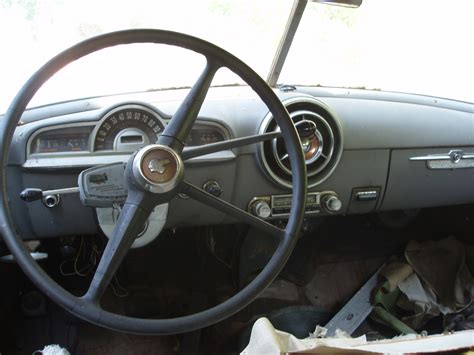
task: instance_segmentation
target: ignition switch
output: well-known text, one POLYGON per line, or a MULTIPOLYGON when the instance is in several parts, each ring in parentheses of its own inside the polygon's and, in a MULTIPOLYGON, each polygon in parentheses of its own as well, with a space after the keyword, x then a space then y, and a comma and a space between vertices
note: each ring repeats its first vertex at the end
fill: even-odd
POLYGON ((45 206, 49 208, 53 208, 59 205, 60 201, 60 195, 58 194, 54 195, 47 195, 43 197, 43 203, 45 206))

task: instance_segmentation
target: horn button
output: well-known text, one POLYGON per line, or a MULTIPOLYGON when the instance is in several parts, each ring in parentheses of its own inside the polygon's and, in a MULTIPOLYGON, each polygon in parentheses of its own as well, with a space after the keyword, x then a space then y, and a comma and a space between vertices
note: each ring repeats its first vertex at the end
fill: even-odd
POLYGON ((177 167, 177 163, 173 155, 169 152, 158 148, 149 152, 143 157, 141 165, 141 169, 146 178, 151 181, 155 183, 162 183, 166 182, 170 180, 176 175, 177 167))
POLYGON ((183 174, 183 165, 179 156, 169 147, 155 144, 145 147, 139 151, 134 159, 133 168, 133 174, 136 179, 145 189, 155 193, 161 193, 170 191, 178 185, 183 174))

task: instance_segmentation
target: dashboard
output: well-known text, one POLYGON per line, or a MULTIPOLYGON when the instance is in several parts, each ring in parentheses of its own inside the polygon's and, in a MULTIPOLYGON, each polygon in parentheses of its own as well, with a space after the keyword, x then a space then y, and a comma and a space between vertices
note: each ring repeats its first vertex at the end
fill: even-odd
MULTIPOLYGON (((308 174, 306 219, 337 215, 358 214, 470 203, 474 202, 474 123, 474 104, 424 96, 373 91, 306 87, 292 87, 276 91, 295 123, 306 122, 316 127, 314 134, 301 140, 308 174)), ((79 174, 83 170, 96 165, 127 161, 132 153, 141 147, 155 142, 186 94, 185 89, 83 99, 30 109, 24 114, 15 134, 9 161, 10 200, 21 235, 26 239, 106 232, 109 212, 84 206, 75 193, 62 195, 58 203, 51 207, 44 200, 26 203, 18 197, 25 188, 48 190, 76 187, 79 174)), ((282 139, 274 139, 265 142, 194 158, 185 163, 185 179, 257 216, 275 223, 283 223, 291 207, 291 166, 282 139)), ((184 144, 186 148, 274 131, 278 129, 268 109, 248 87, 211 88, 191 133, 184 144)), ((153 233, 162 228, 233 223, 229 216, 180 194, 157 212, 153 233)))

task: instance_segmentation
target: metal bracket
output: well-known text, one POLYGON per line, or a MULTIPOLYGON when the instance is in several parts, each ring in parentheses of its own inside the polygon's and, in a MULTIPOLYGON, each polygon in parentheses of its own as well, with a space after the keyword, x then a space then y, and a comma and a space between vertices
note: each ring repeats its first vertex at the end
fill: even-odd
POLYGON ((370 314, 374 307, 371 303, 371 295, 373 290, 377 285, 379 272, 381 268, 380 267, 377 271, 340 310, 328 323, 324 326, 327 330, 326 336, 331 337, 336 335, 336 330, 338 329, 343 331, 350 335, 353 333, 368 316, 370 314))

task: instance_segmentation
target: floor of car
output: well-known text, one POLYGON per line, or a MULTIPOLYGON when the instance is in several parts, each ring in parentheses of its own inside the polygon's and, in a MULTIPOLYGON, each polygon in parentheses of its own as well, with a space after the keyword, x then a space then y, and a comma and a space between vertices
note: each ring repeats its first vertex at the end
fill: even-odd
MULTIPOLYGON (((14 265, 2 265, 0 277, 15 281, 17 296, 6 293, 2 296, 2 306, 2 319, 12 320, 1 325, 0 354, 29 354, 47 344, 58 343, 67 347, 73 354, 124 354, 237 353, 247 344, 253 322, 260 316, 265 316, 293 329, 295 315, 309 312, 323 324, 333 315, 390 256, 402 254, 408 240, 440 239, 452 235, 472 242, 472 207, 461 206, 424 210, 420 214, 400 212, 382 215, 335 217, 305 223, 305 231, 284 271, 260 297, 236 315, 218 324, 193 333, 176 336, 151 337, 118 333, 89 324, 67 314, 38 293, 14 265), (37 304, 44 302, 42 310, 32 314, 25 311, 25 304, 37 304)), ((189 229, 164 233, 151 246, 131 252, 103 302, 105 308, 134 316, 163 317, 187 314, 206 308, 228 297, 259 271, 274 246, 268 239, 250 231, 247 238, 242 237, 248 232, 238 226, 229 227, 189 229)), ((87 284, 87 278, 75 276, 65 277, 54 273, 65 286, 71 289, 87 284)), ((358 332, 368 333, 374 328, 367 322, 358 332)), ((48 269, 60 262, 52 256, 48 269)))

